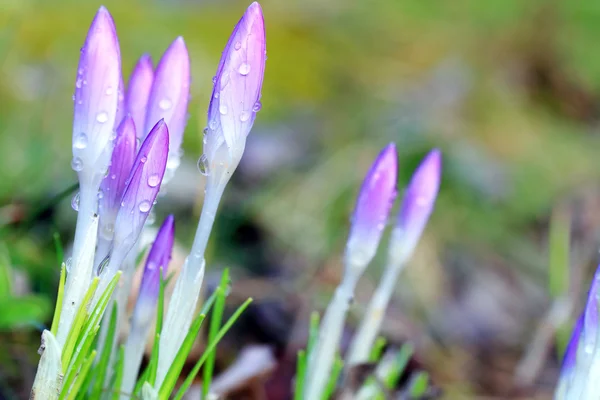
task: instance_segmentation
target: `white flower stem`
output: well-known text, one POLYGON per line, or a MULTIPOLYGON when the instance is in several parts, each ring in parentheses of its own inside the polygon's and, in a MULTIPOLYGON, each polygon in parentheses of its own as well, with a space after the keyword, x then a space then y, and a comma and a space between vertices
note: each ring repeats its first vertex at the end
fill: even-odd
POLYGON ((226 180, 217 185, 211 184, 210 178, 199 223, 190 254, 186 259, 176 283, 165 317, 164 331, 160 338, 159 349, 159 358, 155 388, 159 388, 163 381, 188 331, 194 316, 204 275, 205 264, 204 255, 219 204, 227 182, 226 180))
POLYGON ((121 390, 122 394, 120 398, 124 400, 130 399, 132 393, 136 382, 144 352, 150 327, 150 324, 141 325, 135 324, 131 327, 125 346, 124 372, 121 390))
POLYGON ((96 213, 98 201, 97 196, 97 191, 81 189, 80 196, 79 209, 73 247, 71 267, 67 274, 66 279, 64 297, 56 339, 59 345, 63 346, 73 323, 73 321, 85 294, 88 289, 93 266, 98 227, 98 217, 96 213))
POLYGON ((338 352, 347 313, 349 306, 353 299, 355 286, 361 274, 347 273, 356 270, 356 268, 346 268, 347 272, 339 286, 337 288, 333 298, 329 304, 326 310, 320 327, 316 346, 310 354, 305 385, 305 399, 320 399, 325 389, 329 379, 337 351, 338 352))
POLYGON ((367 362, 381 326, 385 312, 395 288, 398 277, 403 268, 403 263, 390 262, 387 266, 377 288, 372 297, 359 328, 355 334, 348 353, 347 360, 348 365, 354 365, 360 363, 367 362))

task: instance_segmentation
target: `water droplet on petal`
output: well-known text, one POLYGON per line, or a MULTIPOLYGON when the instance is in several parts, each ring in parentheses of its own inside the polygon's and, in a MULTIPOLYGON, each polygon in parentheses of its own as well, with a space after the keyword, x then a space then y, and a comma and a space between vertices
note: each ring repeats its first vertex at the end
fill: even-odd
POLYGON ((71 206, 73 209, 73 210, 77 211, 79 210, 80 194, 78 191, 72 198, 71 201, 71 206))
POLYGON ((216 75, 215 77, 214 75, 212 79, 213 84, 215 84, 217 79, 216 75))
POLYGON ((203 130, 203 135, 207 135, 208 133, 208 127, 205 127, 203 130))
POLYGON ((239 68, 238 71, 241 75, 245 76, 248 75, 251 69, 251 66, 247 63, 242 63, 239 68))
POLYGON ((240 116, 240 120, 241 122, 245 122, 249 120, 251 115, 248 111, 242 111, 241 115, 240 116))
POLYGON ((147 182, 148 186, 152 187, 153 188, 157 186, 160 182, 160 175, 158 174, 154 174, 149 176, 147 182))
POLYGON ((206 154, 203 154, 199 159, 197 164, 198 168, 198 169, 202 175, 207 176, 209 175, 209 163, 206 154))
POLYGON ((214 97, 216 99, 218 99, 220 96, 219 92, 215 92, 214 97))
POLYGON ((110 87, 107 87, 106 92, 105 90, 106 95, 110 95, 114 92, 113 91, 112 87, 108 86, 110 87))
POLYGON ((77 78, 76 82, 75 84, 78 89, 82 87, 82 82, 84 81, 80 78, 77 78))
POLYGON ((104 194, 102 190, 99 190, 98 193, 98 199, 102 199, 104 196, 104 194))
POLYGON ((116 174, 112 174, 111 177, 112 180, 115 180, 116 178, 116 174))
POLYGON ((83 161, 78 157, 73 157, 73 159, 71 161, 71 166, 74 171, 79 172, 83 170, 83 161))
POLYGON ((66 259, 65 264, 66 272, 69 273, 71 269, 72 263, 72 258, 70 257, 66 259))
POLYGON ((100 231, 100 233, 104 238, 108 240, 112 240, 114 235, 114 226, 111 222, 106 224, 102 224, 100 231))
POLYGON ((228 110, 227 106, 225 104, 221 104, 219 108, 219 112, 224 115, 227 114, 228 110))
POLYGON ((159 107, 160 109, 165 111, 170 109, 172 107, 172 103, 170 99, 166 98, 165 98, 159 101, 159 107))
POLYGON ((105 112, 99 112, 96 117, 97 122, 102 123, 104 123, 108 121, 108 114, 105 112))
POLYGON ((217 124, 216 120, 211 120, 209 123, 209 127, 211 130, 215 130, 217 126, 217 124))
POLYGON ((257 101, 254 105, 252 109, 252 111, 256 113, 256 112, 260 111, 262 107, 262 103, 259 101, 257 101))
POLYGON ((145 163, 147 161, 147 157, 146 156, 142 156, 140 159, 140 160, 141 163, 145 163))
POLYGON ((81 132, 77 134, 76 134, 73 140, 73 147, 77 149, 84 149, 87 147, 88 143, 88 138, 86 134, 87 133, 81 132))
POLYGON ((149 201, 145 200, 141 202, 140 203, 138 207, 140 212, 144 213, 148 212, 151 208, 151 204, 149 201))
POLYGON ((241 42, 237 41, 234 45, 234 49, 237 50, 239 50, 241 47, 241 42))

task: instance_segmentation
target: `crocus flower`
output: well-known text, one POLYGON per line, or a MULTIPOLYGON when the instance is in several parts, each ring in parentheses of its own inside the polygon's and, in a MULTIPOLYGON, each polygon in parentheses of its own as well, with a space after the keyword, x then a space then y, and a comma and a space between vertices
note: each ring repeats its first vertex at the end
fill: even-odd
POLYGON ((382 150, 368 172, 361 187, 353 215, 351 228, 346 248, 347 265, 366 266, 375 255, 380 240, 392 205, 396 195, 397 175, 397 153, 395 145, 391 143, 382 150))
POLYGON ((156 314, 156 304, 158 299, 161 274, 165 277, 171 256, 174 240, 174 219, 171 214, 165 220, 158 232, 147 258, 138 297, 133 314, 130 331, 125 348, 125 359, 124 376, 121 391, 127 393, 131 393, 134 387, 153 319, 156 314))
POLYGON ((208 125, 206 132, 203 161, 210 177, 226 182, 238 165, 244 151, 246 138, 252 127, 257 113, 261 108, 260 98, 266 59, 266 43, 264 23, 261 7, 255 1, 248 8, 234 29, 224 50, 214 80, 214 86, 208 112, 208 125))
POLYGON ((127 111, 132 117, 136 127, 137 136, 141 141, 147 134, 145 125, 146 117, 146 110, 154 77, 154 71, 151 57, 148 55, 143 55, 139 60, 134 69, 130 77, 126 97, 126 107, 127 111))
POLYGON ((101 7, 94 18, 84 45, 81 50, 76 82, 73 133, 73 155, 72 166, 74 170, 78 172, 81 190, 97 192, 101 181, 105 174, 110 160, 112 148, 111 138, 113 134, 117 110, 118 98, 118 90, 121 77, 120 72, 120 51, 114 23, 109 13, 105 8, 101 7))
POLYGON ((440 184, 441 170, 441 152, 435 148, 427 155, 415 171, 407 188, 396 225, 393 231, 390 246, 390 257, 395 259, 394 263, 403 263, 409 258, 421 236, 434 206, 440 184))
POLYGON ((163 277, 166 277, 167 269, 171 256, 174 240, 174 232, 175 228, 173 215, 169 215, 165 220, 159 230, 148 255, 141 283, 139 294, 135 308, 133 318, 134 324, 144 325, 148 324, 155 315, 155 307, 159 292, 160 277, 162 268, 163 277))
POLYGON ((121 123, 125 117, 126 113, 125 94, 125 87, 122 76, 121 74, 118 90, 117 97, 118 98, 117 105, 117 112, 115 118, 115 131, 121 123))
POLYGON ((144 136, 162 118, 169 128, 169 162, 168 169, 172 170, 178 167, 181 154, 180 148, 187 119, 187 107, 189 96, 190 72, 190 66, 188 52, 182 37, 178 37, 165 52, 157 66, 147 104, 144 136))
POLYGON ((560 377, 555 396, 556 400, 591 400, 600 398, 600 389, 597 384, 600 379, 600 349, 598 337, 598 302, 600 298, 600 265, 595 274, 589 291, 585 310, 574 327, 570 342, 564 356, 560 377))

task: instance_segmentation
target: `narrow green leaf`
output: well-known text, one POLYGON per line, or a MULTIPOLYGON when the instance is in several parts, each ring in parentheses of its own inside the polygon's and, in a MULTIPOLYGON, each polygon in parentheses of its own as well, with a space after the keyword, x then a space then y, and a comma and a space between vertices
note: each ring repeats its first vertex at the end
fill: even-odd
POLYGON ((87 376, 94 361, 96 355, 96 351, 93 351, 89 356, 84 362, 76 379, 66 400, 74 400, 81 388, 83 383, 86 379, 87 376))
POLYGON ((570 216, 567 210, 563 208, 558 208, 553 211, 550 224, 549 245, 549 277, 548 288, 552 297, 555 298, 565 294, 569 289, 569 277, 570 233, 570 224, 571 226, 570 216))
POLYGON ((75 317, 73 324, 68 334, 67 339, 63 348, 62 358, 63 368, 66 369, 71 361, 71 357, 78 339, 82 327, 86 319, 87 309, 99 282, 99 278, 95 277, 92 281, 87 291, 75 317))
POLYGON ((397 357, 394 363, 394 367, 392 368, 384 379, 383 382, 386 387, 390 389, 394 388, 398 383, 401 376, 409 362, 414 350, 412 345, 406 342, 400 349, 398 353, 397 357))
POLYGON ((113 340, 116 333, 117 318, 118 308, 115 302, 110 317, 109 326, 107 332, 104 345, 97 364, 94 370, 94 381, 90 396, 91 398, 100 399, 103 391, 107 371, 111 354, 111 348, 110 343, 113 343, 113 340))
POLYGON ((429 382, 429 376, 427 372, 419 372, 412 380, 411 384, 410 393, 411 397, 415 398, 419 398, 423 396, 426 392, 428 388, 429 382))
POLYGON ((66 267, 65 263, 62 263, 59 281, 58 293, 55 307, 54 314, 52 321, 51 332, 54 335, 56 335, 60 318, 60 313, 61 313, 64 296, 64 289, 66 277, 66 267))
POLYGON ((333 395, 335 391, 339 377, 344 365, 344 363, 340 355, 338 354, 335 360, 331 371, 331 375, 325 390, 322 396, 322 400, 329 400, 333 395))
POLYGON ((0 298, 6 298, 10 296, 12 292, 12 278, 11 273, 12 269, 8 249, 4 244, 5 243, 0 242, 0 298))
MULTIPOLYGON (((216 290, 217 294, 214 309, 213 307, 211 318, 208 338, 207 342, 211 344, 219 330, 221 324, 228 290, 229 280, 229 270, 225 269, 221 277, 220 285, 216 290)), ((216 356, 216 347, 214 351, 209 352, 203 371, 202 398, 206 398, 208 394, 212 378, 216 356)))
POLYGON ((378 337, 373 345, 369 359, 370 362, 375 362, 375 363, 381 358, 384 348, 386 344, 386 339, 382 336, 378 337))
MULTIPOLYGON (((85 341, 80 348, 75 353, 71 364, 67 370, 63 386, 59 400, 66 399, 68 395, 72 392, 71 386, 76 381, 79 371, 82 371, 91 354, 88 354, 95 336, 97 333, 99 328, 98 326, 95 330, 93 335, 88 335, 85 341)), ((92 353, 96 354, 95 349, 92 353)))
POLYGON ((318 338, 319 331, 320 317, 318 312, 312 312, 310 319, 309 332, 309 336, 307 346, 307 351, 306 353, 308 358, 309 358, 318 338))
POLYGON ((304 384, 306 369, 306 352, 307 351, 303 350, 298 351, 297 366, 295 381, 295 387, 294 400, 303 400, 304 396, 304 384))
MULTIPOLYGON (((208 344, 206 349, 189 374, 177 392, 174 398, 176 400, 181 400, 186 391, 188 390, 206 359, 209 352, 213 350, 219 342, 253 300, 250 298, 239 307, 218 332, 214 339, 214 341, 208 344)), ((159 391, 159 398, 167 398, 174 388, 165 387, 164 382, 159 391)))
POLYGON ((124 360, 125 350, 124 345, 121 345, 119 349, 118 356, 115 366, 114 377, 111 387, 115 389, 114 390, 112 396, 112 400, 119 400, 120 396, 120 392, 119 388, 121 388, 122 381, 123 377, 124 364, 124 360))

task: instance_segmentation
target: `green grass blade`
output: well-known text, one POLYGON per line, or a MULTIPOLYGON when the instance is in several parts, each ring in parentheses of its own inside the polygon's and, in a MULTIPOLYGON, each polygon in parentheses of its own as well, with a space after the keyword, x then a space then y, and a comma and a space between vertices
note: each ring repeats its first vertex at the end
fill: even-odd
POLYGON ((111 354, 111 346, 108 344, 112 343, 116 333, 117 317, 118 308, 115 302, 110 318, 109 325, 104 346, 98 362, 94 370, 94 376, 95 378, 91 392, 91 398, 99 399, 101 397, 104 387, 105 380, 111 354))
POLYGON ((63 348, 63 351, 61 359, 65 371, 70 363, 73 352, 83 325, 86 319, 88 306, 95 292, 99 282, 99 278, 96 277, 91 283, 87 291, 75 317, 73 324, 68 334, 67 339, 63 348))
POLYGON ((309 332, 309 336, 307 346, 307 352, 306 350, 307 357, 310 357, 312 350, 316 343, 318 337, 319 331, 320 318, 318 312, 312 312, 310 319, 309 332))
MULTIPOLYGON (((221 324, 228 290, 229 280, 229 270, 225 269, 222 275, 219 287, 216 289, 217 293, 215 304, 211 314, 211 318, 207 343, 211 343, 214 339, 219 330, 221 324)), ((203 371, 202 398, 206 398, 208 394, 212 378, 216 356, 216 347, 214 351, 209 352, 203 371)))
POLYGON ((426 392, 428 388, 429 382, 429 376, 427 372, 420 372, 412 379, 410 391, 411 398, 421 398, 426 392))
POLYGON ((86 360, 84 360, 83 364, 70 392, 66 400, 74 400, 77 395, 81 389, 83 383, 86 379, 87 376, 94 361, 96 355, 96 351, 93 351, 86 360))
POLYGON ((414 351, 413 347, 409 343, 405 343, 399 351, 395 361, 394 366, 384 378, 383 382, 386 387, 390 389, 396 387, 402 374, 407 366, 414 351))
POLYGON ((386 344, 386 339, 380 336, 376 340, 374 344, 369 357, 369 361, 372 362, 378 362, 378 361, 381 357, 383 353, 384 348, 386 344))
POLYGON ((295 387, 294 400, 303 400, 304 396, 304 382, 306 371, 306 352, 307 351, 303 350, 298 351, 297 366, 295 381, 295 387))
POLYGON ((112 400, 119 400, 121 394, 120 391, 121 386, 123 377, 124 363, 124 358, 125 350, 124 345, 121 345, 119 349, 118 357, 115 365, 114 378, 112 383, 111 388, 113 388, 112 400))
POLYGON ((550 225, 549 244, 549 277, 548 288, 551 295, 554 298, 564 295, 569 290, 569 264, 570 242, 570 215, 564 210, 557 209, 552 214, 550 225))
POLYGON ((199 314, 194 320, 168 371, 160 388, 159 393, 159 398, 167 398, 174 388, 181 371, 197 337, 206 315, 204 314, 199 314))
POLYGON ((80 373, 83 369, 90 356, 88 352, 92 346, 95 336, 99 328, 97 328, 93 335, 89 335, 85 341, 78 350, 72 362, 67 371, 59 400, 66 399, 73 390, 71 386, 76 380, 80 373))
MULTIPOLYGON (((253 300, 250 298, 243 303, 228 320, 219 331, 215 337, 213 342, 209 343, 206 349, 189 374, 174 397, 175 400, 181 400, 186 391, 188 390, 206 359, 209 352, 213 350, 222 338, 237 320, 243 312, 253 300)), ((172 390, 165 389, 163 391, 164 383, 159 392, 159 398, 167 398, 170 394, 172 390)))
POLYGON ((322 400, 328 400, 331 398, 335 391, 339 377, 344 365, 344 363, 340 355, 338 354, 334 362, 332 369, 330 378, 327 385, 322 397, 322 400))
POLYGON ((66 264, 62 263, 59 281, 58 293, 51 327, 51 333, 56 336, 61 313, 64 296, 64 289, 66 277, 66 264))

